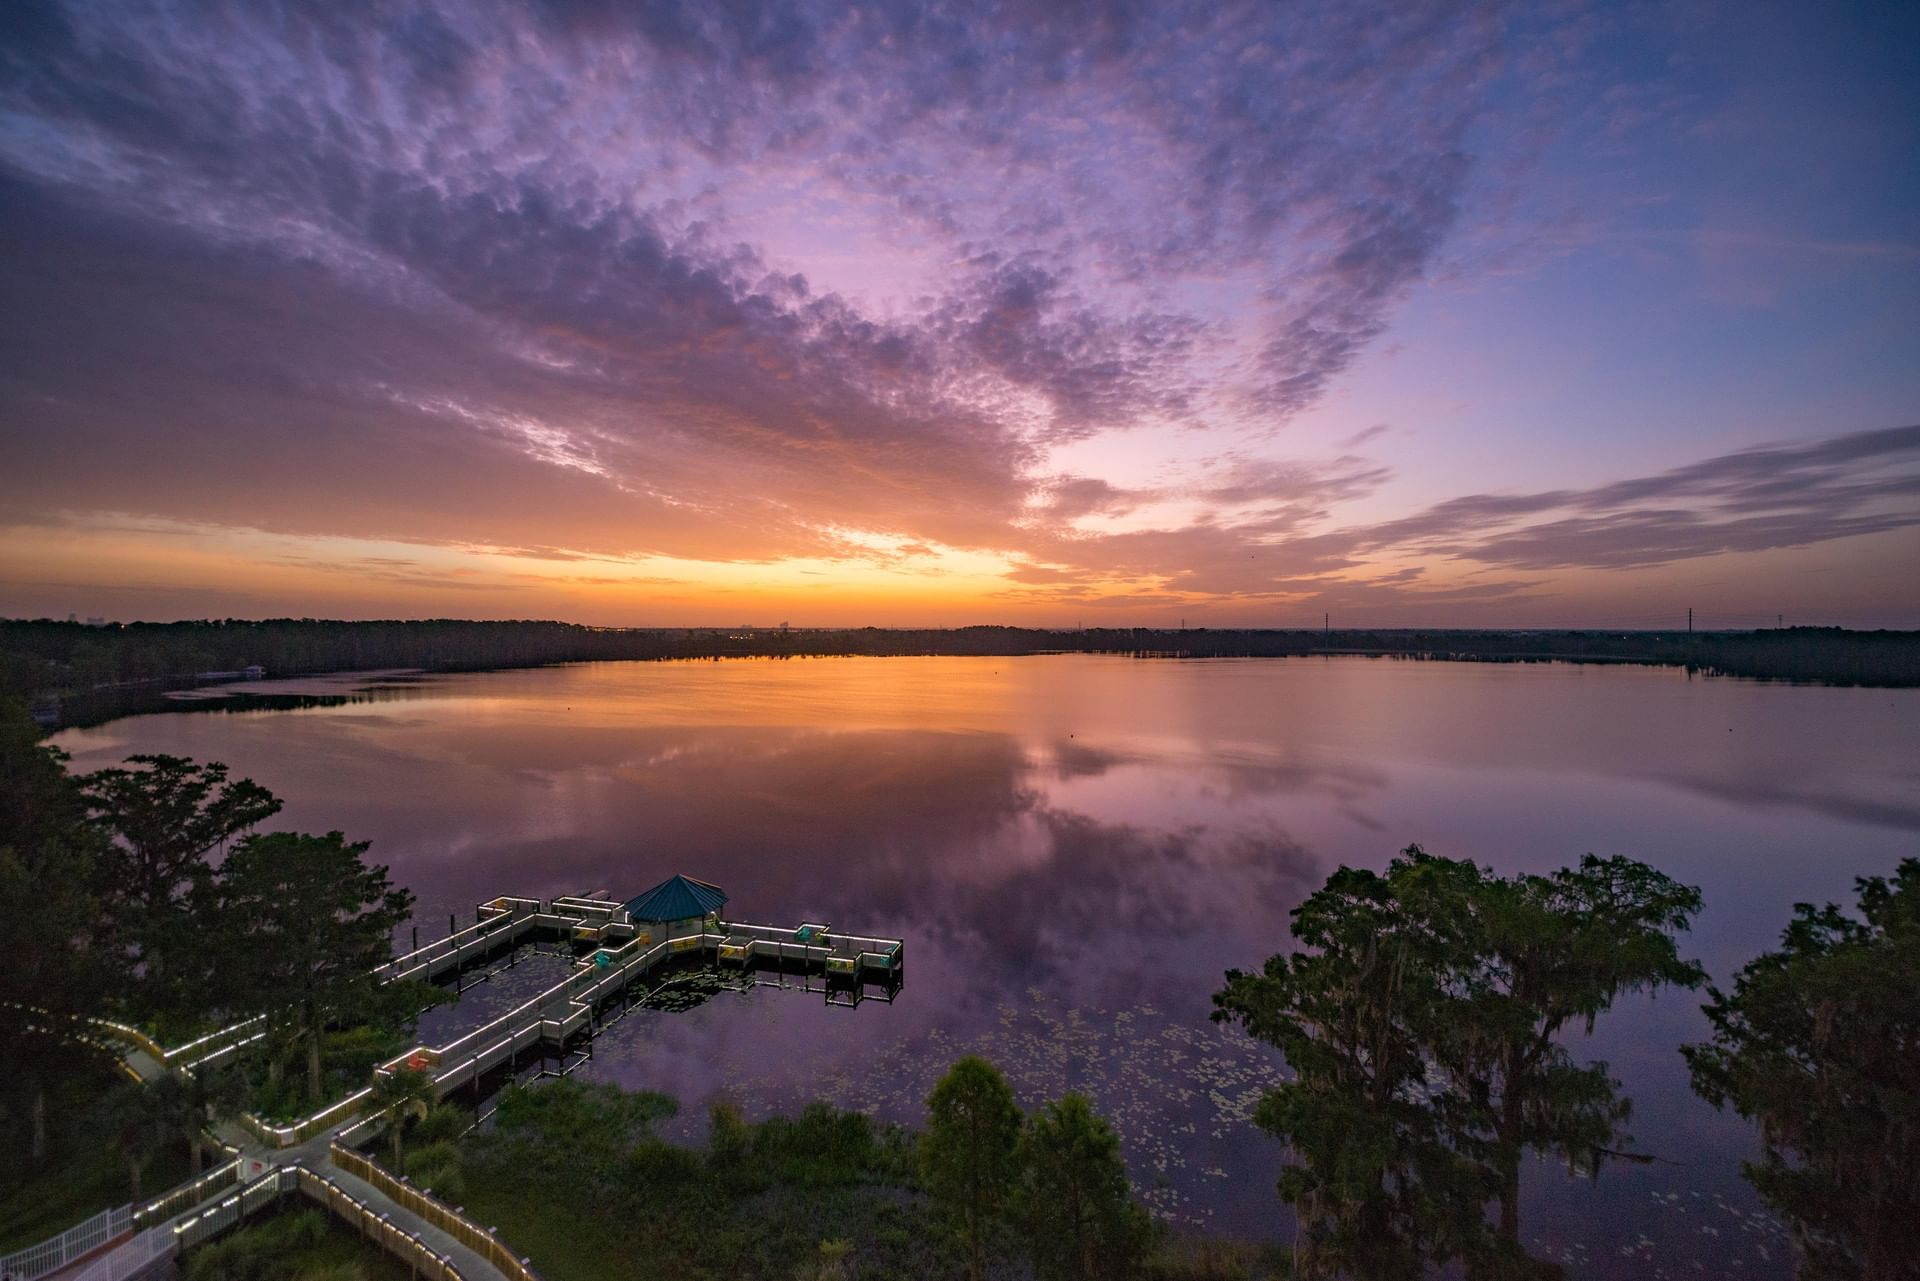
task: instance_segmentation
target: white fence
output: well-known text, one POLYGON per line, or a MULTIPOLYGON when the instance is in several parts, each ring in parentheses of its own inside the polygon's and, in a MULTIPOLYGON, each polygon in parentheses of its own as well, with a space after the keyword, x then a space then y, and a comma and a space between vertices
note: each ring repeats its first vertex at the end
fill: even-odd
POLYGON ((167 1221, 207 1200, 228 1187, 241 1182, 241 1162, 236 1158, 165 1193, 136 1211, 133 1217, 133 1226, 143 1228, 167 1221))
POLYGON ((175 1235, 169 1227, 163 1225, 144 1230, 131 1240, 62 1281, 131 1281, 154 1273, 163 1262, 172 1258, 176 1251, 175 1235))
POLYGON ((55 1237, 0 1259, 0 1276, 18 1281, 31 1281, 95 1250, 131 1230, 133 1225, 133 1206, 127 1205, 103 1211, 55 1237))

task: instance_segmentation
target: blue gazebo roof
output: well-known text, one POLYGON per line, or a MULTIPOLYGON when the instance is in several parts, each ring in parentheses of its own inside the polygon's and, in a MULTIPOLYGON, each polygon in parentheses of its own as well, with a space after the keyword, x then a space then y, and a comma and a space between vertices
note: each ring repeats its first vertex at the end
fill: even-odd
POLYGON ((682 875, 676 875, 630 900, 626 906, 633 920, 658 922, 681 920, 698 917, 717 911, 729 900, 726 894, 719 886, 682 875))

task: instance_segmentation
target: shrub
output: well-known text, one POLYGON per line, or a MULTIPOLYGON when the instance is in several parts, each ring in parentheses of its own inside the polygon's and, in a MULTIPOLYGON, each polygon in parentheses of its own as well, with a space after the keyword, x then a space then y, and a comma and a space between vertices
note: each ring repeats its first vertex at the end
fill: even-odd
POLYGON ((414 1141, 423 1145, 428 1145, 454 1141, 461 1137, 473 1123, 473 1118, 465 1109, 453 1104, 443 1102, 433 1105, 413 1128, 414 1141))

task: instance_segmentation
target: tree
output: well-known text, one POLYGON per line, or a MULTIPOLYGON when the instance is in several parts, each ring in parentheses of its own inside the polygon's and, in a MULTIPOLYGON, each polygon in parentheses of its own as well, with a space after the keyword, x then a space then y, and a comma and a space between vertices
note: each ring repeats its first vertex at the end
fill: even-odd
POLYGON ((100 840, 87 824, 81 795, 64 770, 65 755, 40 743, 37 729, 21 704, 0 699, 0 941, 0 1086, 23 1096, 30 1134, 28 1160, 37 1166, 48 1154, 47 1094, 50 1083, 73 1074, 86 1061, 107 1062, 114 1057, 91 1022, 112 985, 113 969, 102 941, 106 920, 100 901, 100 840))
POLYGON ((1526 1151, 1552 1152, 1589 1171, 1622 1152, 1630 1106, 1602 1063, 1576 1064, 1558 1038, 1571 1021, 1593 1022, 1622 993, 1703 982, 1699 966, 1679 958, 1675 936, 1699 909, 1699 893, 1634 860, 1592 857, 1547 876, 1496 877, 1469 861, 1437 858, 1415 845, 1392 862, 1384 875, 1342 868, 1294 913, 1293 935, 1307 950, 1270 959, 1261 976, 1229 972, 1215 1014, 1282 1048, 1296 1078, 1266 1095, 1255 1119, 1294 1149, 1280 1192, 1301 1211, 1301 1271, 1406 1278, 1458 1258, 1477 1276, 1522 1276, 1548 1269, 1526 1257, 1518 1233, 1519 1169, 1526 1151), (1499 1204, 1497 1227, 1489 1231, 1483 1216, 1488 1199, 1499 1204))
POLYGON ((1468 924, 1437 909, 1459 907, 1464 897, 1456 883, 1474 876, 1470 867, 1435 860, 1398 868, 1397 879, 1343 867, 1291 914, 1298 951, 1269 958, 1260 974, 1229 971, 1213 1016, 1281 1049, 1294 1076, 1264 1094, 1254 1121, 1290 1149, 1277 1188, 1297 1214, 1296 1269, 1302 1276, 1360 1275, 1380 1281, 1410 1281, 1472 1249, 1488 1188, 1482 1167, 1448 1143, 1428 1077, 1427 1039, 1452 957, 1460 951, 1468 924))
POLYGON ((204 1066, 180 1072, 179 1079, 183 1089, 180 1107, 186 1118, 186 1132, 191 1144, 193 1174, 198 1175, 202 1170, 206 1147, 205 1132, 222 1119, 236 1115, 244 1108, 247 1098, 246 1082, 240 1072, 232 1066, 204 1066))
POLYGON ((1141 1262, 1152 1234, 1145 1210, 1133 1201, 1118 1141, 1105 1119, 1094 1113, 1084 1095, 1069 1093, 1044 1108, 1023 1130, 1017 1156, 1021 1167, 1020 1216, 1027 1233, 1037 1279, 1106 1279, 1130 1276, 1141 1262))
POLYGON ((222 934, 232 948, 230 971, 243 1006, 270 1015, 270 1022, 306 1044, 308 1096, 317 1103, 323 1094, 321 1043, 327 1026, 372 1006, 377 998, 371 970, 390 957, 392 932, 410 913, 412 895, 391 886, 385 865, 369 866, 362 860, 369 843, 348 843, 338 831, 323 836, 283 833, 249 836, 235 847, 220 871, 222 934))
POLYGON ((403 1141, 407 1121, 411 1118, 423 1118, 438 1096, 432 1075, 406 1067, 377 1075, 370 1102, 372 1109, 386 1112, 392 1155, 392 1167, 397 1173, 403 1169, 403 1141))
MULTIPOLYGON (((1459 974, 1433 1027, 1432 1054, 1468 1107, 1453 1123, 1486 1142, 1459 1146, 1482 1147, 1497 1178, 1498 1234, 1474 1270, 1489 1276, 1524 1276, 1539 1269, 1526 1256, 1519 1234, 1520 1165, 1525 1151, 1551 1152, 1591 1174, 1608 1158, 1642 1159, 1620 1151, 1631 1106, 1602 1063, 1576 1064, 1558 1038, 1569 1022, 1583 1021, 1588 1032, 1619 995, 1667 986, 1697 988, 1706 977, 1698 963, 1680 959, 1675 934, 1686 930, 1701 904, 1699 893, 1632 859, 1584 856, 1578 868, 1501 880, 1466 864, 1442 883, 1471 897, 1469 903, 1441 911, 1471 920, 1473 956, 1458 956, 1459 974)), ((1439 863, 1415 846, 1406 855, 1415 865, 1439 863)))
POLYGON ((1714 1030, 1710 1042, 1683 1047, 1695 1090, 1716 1106, 1729 1106, 1761 1126, 1762 1156, 1745 1174, 1769 1203, 1791 1221, 1802 1258, 1800 1276, 1821 1281, 1920 1276, 1920 858, 1902 860, 1892 878, 1857 879, 1858 916, 1847 915, 1836 905, 1797 904, 1779 949, 1756 958, 1739 973, 1730 994, 1711 987, 1705 1011, 1714 1030))
POLYGON ((208 857, 282 808, 279 799, 249 779, 227 782, 227 766, 166 755, 137 755, 126 762, 141 769, 105 768, 79 780, 94 819, 112 839, 105 862, 119 925, 143 979, 146 1012, 193 1018, 208 1012, 194 1007, 196 994, 205 992, 200 931, 215 876, 208 857))
POLYGON ((969 1276, 976 1281, 983 1275, 985 1242, 1004 1209, 1018 1172, 1016 1153, 1023 1117, 1001 1073, 983 1058, 969 1055, 956 1061, 928 1096, 929 1122, 918 1147, 921 1176, 937 1202, 957 1217, 968 1249, 969 1276))
POLYGON ((130 1201, 142 1200, 144 1169, 163 1148, 178 1142, 196 1140, 205 1118, 185 1083, 173 1075, 163 1075, 150 1082, 128 1081, 108 1095, 101 1113, 107 1143, 127 1161, 130 1201))

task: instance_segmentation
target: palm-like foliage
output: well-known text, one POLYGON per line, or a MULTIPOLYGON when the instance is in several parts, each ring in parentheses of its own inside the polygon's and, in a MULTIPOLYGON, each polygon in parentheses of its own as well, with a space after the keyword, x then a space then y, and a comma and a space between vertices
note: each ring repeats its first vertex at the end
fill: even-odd
POLYGON ((438 1096, 433 1078, 427 1073, 406 1068, 401 1068, 377 1075, 369 1105, 372 1110, 386 1113, 392 1156, 392 1168, 397 1171, 403 1168, 405 1130, 408 1121, 423 1118, 438 1096))

